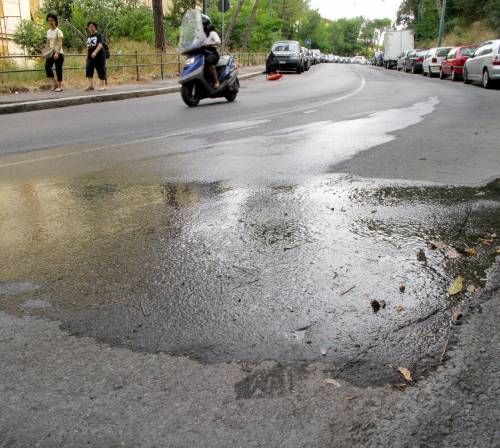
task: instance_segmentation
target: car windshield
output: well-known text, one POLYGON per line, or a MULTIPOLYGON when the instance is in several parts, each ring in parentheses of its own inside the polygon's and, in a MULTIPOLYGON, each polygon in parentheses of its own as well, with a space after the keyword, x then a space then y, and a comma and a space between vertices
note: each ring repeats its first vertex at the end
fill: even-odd
POLYGON ((427 53, 428 52, 424 50, 420 50, 422 51, 419 51, 416 53, 417 57, 425 57, 427 53))
POLYGON ((442 49, 438 49, 437 54, 438 57, 443 57, 447 56, 451 49, 452 48, 440 48, 442 49))
POLYGON ((462 56, 469 56, 473 55, 477 47, 470 47, 468 48, 463 48, 462 51, 462 56))
POLYGON ((292 51, 297 52, 300 50, 299 49, 297 44, 292 42, 279 42, 274 44, 272 50, 275 51, 292 51))

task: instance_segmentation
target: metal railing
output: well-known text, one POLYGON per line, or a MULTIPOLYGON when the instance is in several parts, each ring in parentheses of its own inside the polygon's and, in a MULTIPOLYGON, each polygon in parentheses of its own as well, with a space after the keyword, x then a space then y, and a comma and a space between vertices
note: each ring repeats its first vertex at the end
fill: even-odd
MULTIPOLYGON (((185 57, 177 53, 143 53, 135 51, 131 53, 116 53, 111 55, 106 65, 107 70, 128 69, 132 70, 137 81, 141 81, 141 75, 145 73, 146 68, 152 68, 155 73, 157 72, 159 78, 164 79, 168 75, 179 75, 183 65, 185 57)), ((4 75, 13 75, 20 74, 45 72, 42 60, 38 57, 22 55, 10 55, 8 56, 0 56, 0 80, 2 80, 4 75), (20 67, 21 63, 25 67, 20 67)), ((265 53, 255 53, 236 52, 228 54, 234 54, 237 64, 241 67, 265 64, 267 56, 265 53)), ((77 54, 67 53, 65 57, 64 71, 85 71, 85 66, 86 54, 77 54), (70 59, 74 64, 75 60, 80 61, 77 66, 68 63, 70 59)))

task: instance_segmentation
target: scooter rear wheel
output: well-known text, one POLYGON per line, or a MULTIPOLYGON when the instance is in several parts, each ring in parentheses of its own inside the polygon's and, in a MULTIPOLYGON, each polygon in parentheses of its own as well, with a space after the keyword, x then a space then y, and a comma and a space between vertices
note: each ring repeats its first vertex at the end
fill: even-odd
POLYGON ((197 94, 195 82, 190 82, 192 83, 183 84, 181 90, 181 94, 182 98, 186 105, 190 107, 195 107, 199 105, 200 99, 197 94))

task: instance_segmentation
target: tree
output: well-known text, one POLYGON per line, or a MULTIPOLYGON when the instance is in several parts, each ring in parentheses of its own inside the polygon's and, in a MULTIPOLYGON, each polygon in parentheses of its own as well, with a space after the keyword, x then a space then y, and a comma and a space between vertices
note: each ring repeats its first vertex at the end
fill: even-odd
POLYGON ((165 37, 163 18, 163 9, 162 0, 152 0, 153 17, 154 23, 155 40, 155 44, 156 48, 163 52, 166 46, 165 37))
POLYGON ((259 0, 254 0, 254 4, 253 7, 252 12, 249 19, 247 28, 244 35, 242 45, 242 49, 246 52, 248 48, 248 44, 251 32, 252 31, 256 16, 259 3, 259 0))
POLYGON ((238 2, 231 18, 231 21, 227 30, 225 37, 225 44, 228 48, 229 47, 230 43, 231 34, 235 26, 242 7, 245 0, 238 0, 238 2))

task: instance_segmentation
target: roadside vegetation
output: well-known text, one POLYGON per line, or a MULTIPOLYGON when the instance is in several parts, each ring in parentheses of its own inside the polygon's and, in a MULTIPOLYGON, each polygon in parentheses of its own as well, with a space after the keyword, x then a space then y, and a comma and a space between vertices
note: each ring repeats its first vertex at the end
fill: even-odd
MULTIPOLYGON (((477 43, 500 37, 500 0, 448 0, 446 12, 444 45, 462 45, 477 43)), ((416 41, 418 46, 424 48, 429 48, 437 45, 437 37, 438 33, 442 0, 403 0, 398 12, 397 23, 412 28, 415 32, 416 41)))

